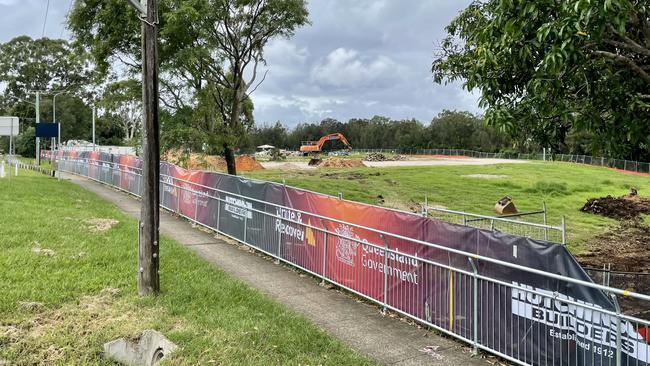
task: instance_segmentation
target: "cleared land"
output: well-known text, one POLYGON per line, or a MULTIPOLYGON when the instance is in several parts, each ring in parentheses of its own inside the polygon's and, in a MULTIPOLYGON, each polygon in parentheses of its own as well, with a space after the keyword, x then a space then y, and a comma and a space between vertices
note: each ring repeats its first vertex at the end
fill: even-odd
MULTIPOLYGON (((493 208, 496 201, 505 195, 512 196, 520 211, 538 211, 546 201, 549 213, 549 223, 557 225, 562 215, 566 215, 569 247, 575 254, 586 254, 598 249, 597 245, 605 245, 594 239, 619 226, 617 220, 579 211, 588 198, 625 195, 631 186, 638 188, 640 196, 650 196, 650 179, 618 172, 609 169, 569 163, 529 162, 525 164, 502 164, 478 166, 435 166, 338 169, 286 170, 270 169, 247 173, 246 176, 279 182, 285 179, 287 184, 333 195, 341 191, 346 199, 408 210, 424 202, 426 195, 430 205, 442 206, 450 209, 490 215, 494 215, 493 208)), ((645 215, 646 222, 650 221, 645 215)))
MULTIPOLYGON (((455 158, 410 157, 406 160, 392 161, 363 161, 363 164, 368 167, 400 167, 423 166, 447 166, 470 165, 484 165, 507 164, 521 164, 528 161, 520 160, 496 159, 455 158)), ((261 162, 261 165, 266 169, 299 170, 310 170, 318 168, 310 165, 309 167, 307 159, 299 159, 295 158, 285 162, 279 162, 273 161, 261 162)))
POLYGON ((308 321, 211 266, 177 243, 165 237, 161 239, 164 266, 161 275, 163 293, 156 297, 139 298, 136 294, 136 222, 96 196, 68 182, 52 179, 35 172, 21 171, 19 177, 0 179, 0 209, 4 214, 0 229, 0 364, 7 360, 11 364, 113 364, 100 356, 102 344, 119 336, 134 336, 145 329, 159 329, 182 348, 168 364, 181 365, 212 364, 366 364, 370 362, 318 329, 308 321))

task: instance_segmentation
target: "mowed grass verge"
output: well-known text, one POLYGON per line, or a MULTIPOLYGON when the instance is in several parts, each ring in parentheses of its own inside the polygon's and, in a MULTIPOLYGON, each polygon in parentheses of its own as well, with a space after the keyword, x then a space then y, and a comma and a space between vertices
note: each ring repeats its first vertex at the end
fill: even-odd
POLYGON ((121 336, 133 337, 146 329, 158 329, 181 348, 167 364, 180 365, 213 364, 279 364, 307 365, 330 364, 371 364, 368 360, 326 334, 311 323, 203 261, 188 249, 165 237, 161 237, 161 295, 142 298, 137 296, 136 285, 137 241, 135 220, 118 211, 115 207, 71 183, 22 170, 19 177, 0 179, 0 248, 0 359, 16 365, 37 364, 113 364, 101 356, 103 343, 121 336))
POLYGON ((342 169, 322 169, 303 171, 268 170, 244 173, 248 177, 279 182, 285 180, 286 184, 332 195, 341 192, 346 199, 368 203, 377 204, 381 195, 385 206, 406 209, 414 203, 423 203, 426 195, 430 205, 440 205, 450 209, 495 216, 493 209, 496 201, 506 195, 512 196, 519 211, 537 211, 546 201, 550 224, 559 225, 561 215, 566 217, 569 247, 574 253, 589 250, 589 239, 616 225, 616 220, 581 212, 581 208, 588 198, 610 195, 616 196, 625 195, 631 186, 638 188, 641 196, 650 196, 650 177, 630 175, 605 168, 568 163, 546 162, 529 162, 525 164, 508 164, 477 166, 436 166, 342 169), (472 176, 477 174, 489 177, 472 176))

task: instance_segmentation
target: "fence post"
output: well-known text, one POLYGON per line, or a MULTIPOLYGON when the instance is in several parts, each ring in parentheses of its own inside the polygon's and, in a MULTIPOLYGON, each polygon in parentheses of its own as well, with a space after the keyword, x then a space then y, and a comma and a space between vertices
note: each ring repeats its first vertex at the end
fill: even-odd
POLYGON ((562 243, 564 245, 566 245, 566 226, 565 217, 563 214, 561 217, 561 225, 562 243))
POLYGON ((467 257, 472 267, 473 273, 473 292, 472 303, 473 315, 472 319, 473 331, 473 356, 477 356, 479 352, 478 349, 478 271, 476 265, 472 259, 473 258, 467 257))
POLYGON ((423 217, 427 217, 428 213, 428 197, 429 196, 425 195, 425 200, 424 204, 422 208, 422 215, 423 217))
POLYGON ((616 327, 617 325, 616 334, 616 366, 621 366, 622 359, 621 358, 621 324, 620 309, 617 305, 616 314, 617 312, 616 319, 616 327))
MULTIPOLYGON (((388 289, 387 280, 387 275, 388 271, 384 270, 383 273, 384 280, 383 287, 383 299, 384 305, 382 311, 383 314, 386 314, 387 308, 387 287, 388 289)), ((384 243, 384 268, 387 268, 388 248, 387 242, 383 234, 380 234, 380 237, 384 243)))
MULTIPOLYGON (((160 204, 162 207, 166 207, 165 204, 165 189, 166 183, 164 179, 161 179, 160 183, 161 185, 160 193, 161 197, 160 200, 160 204)), ((137 177, 139 176, 134 172, 133 174, 137 177)), ((138 189, 138 194, 139 192, 139 187, 138 189)), ((138 181, 139 183, 139 179, 138 177, 138 181)))
MULTIPOLYGON (((278 264, 280 264, 281 249, 281 242, 282 232, 280 231, 278 231, 278 236, 277 251, 277 255, 275 263, 278 264)), ((282 220, 280 216, 278 216, 278 220, 280 220, 280 225, 282 220)))
POLYGON ((197 223, 198 221, 198 202, 199 196, 198 191, 194 191, 195 198, 195 202, 194 219, 197 223))
POLYGON ((543 224, 545 225, 544 232, 544 237, 547 242, 548 240, 548 236, 547 217, 547 209, 545 201, 543 201, 543 224))
POLYGON ((243 242, 246 243, 247 243, 246 239, 247 233, 247 217, 248 213, 245 213, 244 217, 244 221, 243 238, 243 242))
POLYGON ((220 228, 219 230, 220 224, 220 213, 221 201, 218 196, 221 194, 218 191, 217 193, 217 197, 214 198, 217 200, 218 207, 217 214, 217 219, 216 226, 217 232, 220 232, 220 228))
MULTIPOLYGON (((176 194, 176 213, 180 215, 181 213, 181 194, 183 194, 183 190, 178 186, 178 194, 176 194)), ((173 177, 172 179, 174 179, 173 177)))
POLYGON ((328 234, 325 230, 324 234, 323 255, 322 266, 322 270, 321 285, 325 284, 326 269, 327 251, 327 244, 328 234))

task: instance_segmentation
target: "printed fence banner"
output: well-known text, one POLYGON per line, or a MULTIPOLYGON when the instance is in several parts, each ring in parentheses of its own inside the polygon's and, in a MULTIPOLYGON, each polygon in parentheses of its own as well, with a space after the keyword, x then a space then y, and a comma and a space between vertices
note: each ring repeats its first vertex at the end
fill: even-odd
MULTIPOLYGON (((165 207, 222 233, 293 264, 397 310, 459 335, 469 342, 473 342, 476 321, 478 343, 519 360, 533 365, 607 365, 615 363, 617 340, 619 332, 623 364, 648 365, 650 353, 647 335, 642 328, 623 320, 619 328, 615 315, 616 305, 612 299, 599 290, 473 258, 414 241, 421 241, 585 281, 592 281, 564 246, 517 236, 448 223, 416 215, 340 199, 283 185, 212 172, 187 170, 162 161, 160 203, 165 207), (473 277, 473 273, 498 280, 498 283, 473 277), (582 305, 589 305, 603 311, 588 310, 582 305), (477 303, 477 315, 473 313, 473 303, 477 303)), ((132 193, 139 194, 141 161, 136 157, 95 152, 59 151, 57 157, 62 168, 105 182, 132 193)))

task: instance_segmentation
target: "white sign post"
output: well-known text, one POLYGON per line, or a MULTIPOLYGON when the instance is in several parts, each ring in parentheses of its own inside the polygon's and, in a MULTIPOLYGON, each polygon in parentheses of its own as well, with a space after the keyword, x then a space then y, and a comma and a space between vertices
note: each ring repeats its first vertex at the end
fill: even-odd
POLYGON ((9 136, 10 138, 9 155, 15 155, 15 148, 13 138, 14 136, 18 135, 19 131, 19 117, 4 117, 0 116, 0 136, 9 136))

